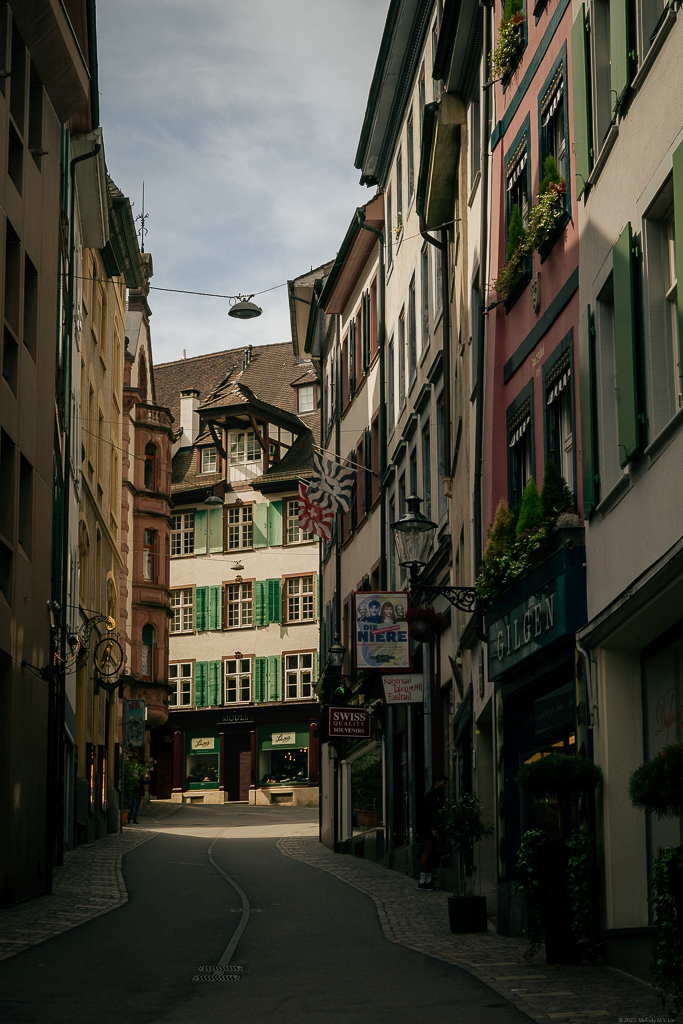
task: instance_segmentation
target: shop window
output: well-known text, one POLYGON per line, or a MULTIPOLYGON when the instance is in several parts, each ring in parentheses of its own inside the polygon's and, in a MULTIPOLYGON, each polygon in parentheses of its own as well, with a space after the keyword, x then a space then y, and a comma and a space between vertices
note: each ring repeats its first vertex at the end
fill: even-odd
POLYGON ((315 389, 313 385, 300 387, 298 389, 298 412, 309 412, 315 410, 315 389))
POLYGON ((141 647, 141 674, 144 679, 153 679, 154 641, 154 629, 152 625, 148 624, 143 627, 141 638, 142 642, 141 647))
POLYGON ((298 748, 292 747, 287 749, 271 749, 261 750, 259 757, 260 786, 283 785, 308 784, 308 747, 298 748))
POLYGON ((155 487, 156 451, 155 447, 152 443, 148 443, 145 448, 144 471, 144 486, 145 490, 154 491, 155 487))
POLYGON ((293 654, 285 656, 285 696, 286 700, 308 699, 312 697, 314 684, 313 675, 314 653, 305 653, 303 654, 293 654))
POLYGON ((224 700, 226 704, 241 703, 247 703, 251 701, 252 683, 252 663, 250 658, 232 659, 223 661, 224 671, 224 700))
POLYGON ((253 626, 253 586, 252 582, 226 584, 226 621, 228 629, 234 629, 253 626))
POLYGON ((254 431, 239 431, 229 433, 229 443, 230 461, 231 465, 258 462, 261 458, 261 449, 254 431))
POLYGON ((508 434, 508 483, 509 505, 511 509, 520 504, 525 485, 535 473, 532 388, 533 379, 523 390, 520 396, 512 403, 507 412, 508 434))
POLYGON ((186 707, 192 705, 192 686, 193 664, 190 662, 186 663, 170 663, 168 669, 169 682, 174 689, 169 698, 169 705, 179 707, 186 707))
POLYGON ((194 613, 193 601, 194 593, 193 588, 184 588, 171 591, 171 606, 172 616, 170 624, 170 633, 188 632, 192 632, 194 627, 193 620, 193 611, 194 613))
POLYGON ((314 621, 315 617, 314 602, 314 578, 312 574, 308 576, 292 577, 287 580, 287 622, 306 621, 314 621))
POLYGON ((226 511, 227 526, 226 535, 227 545, 226 550, 230 551, 234 550, 249 549, 253 548, 253 518, 252 505, 242 505, 240 506, 227 506, 226 511))
POLYGON ((174 514, 172 518, 171 541, 171 557, 178 557, 194 554, 194 512, 186 513, 174 514))
POLYGON ((201 450, 201 474, 217 473, 217 451, 215 447, 208 447, 201 450))
POLYGON ((151 530, 144 530, 143 535, 143 579, 150 581, 154 580, 154 550, 155 546, 156 532, 151 530))
POLYGON ((311 531, 305 531, 300 528, 298 519, 299 511, 299 506, 298 499, 290 499, 285 502, 286 516, 286 544, 297 544, 311 541, 315 539, 315 534, 311 531))
POLYGON ((214 736, 209 735, 190 738, 189 743, 190 747, 186 756, 186 788, 191 789, 217 789, 219 784, 219 740, 214 736))
POLYGON ((575 492, 574 449, 574 419, 573 392, 571 374, 571 351, 567 347, 545 375, 547 448, 546 454, 548 460, 554 462, 572 492, 575 492))

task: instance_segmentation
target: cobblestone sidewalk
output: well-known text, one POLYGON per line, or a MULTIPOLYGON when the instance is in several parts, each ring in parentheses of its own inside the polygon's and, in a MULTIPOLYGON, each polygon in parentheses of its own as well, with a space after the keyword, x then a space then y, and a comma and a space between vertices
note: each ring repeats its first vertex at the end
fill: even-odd
POLYGON ((673 1021, 679 1018, 664 1011, 649 984, 607 966, 548 966, 541 951, 530 965, 522 956, 527 946, 526 940, 499 936, 494 933, 458 935, 451 934, 448 923, 448 894, 442 892, 422 893, 417 890, 415 880, 371 862, 331 852, 316 839, 286 836, 277 844, 283 854, 328 872, 367 895, 374 901, 384 934, 388 940, 457 966, 475 976, 535 1021, 559 1024, 610 1024, 622 1021, 673 1021))
POLYGON ((0 912, 0 960, 9 958, 24 950, 118 907, 129 900, 121 870, 123 854, 152 839, 157 833, 151 827, 175 812, 182 805, 156 801, 145 806, 140 815, 140 826, 123 828, 122 833, 97 840, 94 844, 65 853, 63 865, 55 869, 52 895, 37 898, 0 912))

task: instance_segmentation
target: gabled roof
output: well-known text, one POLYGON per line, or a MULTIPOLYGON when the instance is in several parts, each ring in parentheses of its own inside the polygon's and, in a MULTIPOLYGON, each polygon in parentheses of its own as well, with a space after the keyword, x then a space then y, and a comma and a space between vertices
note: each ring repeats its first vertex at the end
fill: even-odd
POLYGON ((377 235, 361 226, 362 222, 382 231, 384 225, 384 197, 378 193, 366 204, 356 210, 336 258, 319 296, 319 304, 328 315, 341 314, 356 283, 364 269, 366 260, 372 250, 378 243, 377 235))
POLYGON ((378 184, 383 187, 387 179, 390 162, 408 96, 415 74, 431 11, 435 5, 434 0, 391 0, 368 100, 354 166, 362 171, 360 183, 369 185, 378 184))
POLYGON ((311 270, 294 279, 287 282, 288 297, 290 314, 292 345, 295 356, 300 357, 304 352, 310 308, 313 299, 316 282, 325 277, 332 266, 333 261, 329 261, 317 268, 311 270))
POLYGON ((180 392, 184 390, 195 389, 199 392, 200 400, 211 392, 215 386, 229 374, 234 367, 242 362, 246 349, 239 348, 187 358, 167 363, 155 364, 155 380, 157 400, 160 404, 169 408, 176 422, 180 423, 180 392))

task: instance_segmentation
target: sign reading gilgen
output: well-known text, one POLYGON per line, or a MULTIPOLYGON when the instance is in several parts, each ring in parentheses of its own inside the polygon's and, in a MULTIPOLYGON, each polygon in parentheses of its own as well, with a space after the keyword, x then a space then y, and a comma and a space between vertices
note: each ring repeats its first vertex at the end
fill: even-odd
POLYGON ((354 612, 356 663, 357 669, 369 668, 384 669, 410 669, 410 642, 406 619, 406 611, 408 607, 408 595, 404 592, 376 592, 354 592, 354 612))
POLYGON ((327 732, 330 737, 347 737, 370 738, 372 734, 372 719, 370 713, 363 708, 349 707, 340 707, 328 706, 327 732))

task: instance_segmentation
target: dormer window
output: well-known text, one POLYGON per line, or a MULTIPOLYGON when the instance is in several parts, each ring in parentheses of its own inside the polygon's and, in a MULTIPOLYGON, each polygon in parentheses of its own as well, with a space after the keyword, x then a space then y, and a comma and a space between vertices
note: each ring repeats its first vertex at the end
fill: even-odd
POLYGON ((315 407, 315 385, 310 385, 308 386, 303 386, 298 388, 298 412, 305 412, 314 411, 315 407))
POLYGON ((217 452, 215 447, 202 448, 201 455, 201 473, 217 473, 217 452))

